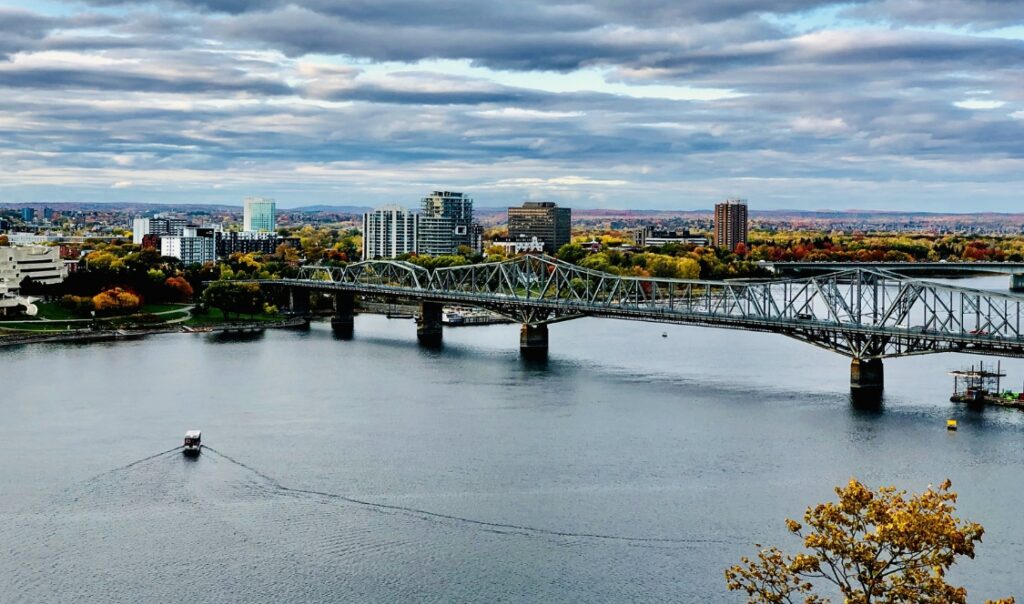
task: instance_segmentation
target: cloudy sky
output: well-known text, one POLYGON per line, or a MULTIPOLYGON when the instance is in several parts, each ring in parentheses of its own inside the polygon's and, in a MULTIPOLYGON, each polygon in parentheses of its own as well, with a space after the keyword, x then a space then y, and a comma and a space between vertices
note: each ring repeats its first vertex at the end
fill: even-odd
POLYGON ((0 201, 135 201, 239 203, 245 195, 274 196, 280 205, 413 203, 428 190, 441 187, 469 192, 480 205, 497 206, 529 198, 553 200, 580 207, 701 209, 726 196, 747 197, 754 208, 1024 211, 1024 3, 1020 0, 869 0, 840 3, 811 0, 568 0, 303 0, 92 0, 0 0, 0 201))

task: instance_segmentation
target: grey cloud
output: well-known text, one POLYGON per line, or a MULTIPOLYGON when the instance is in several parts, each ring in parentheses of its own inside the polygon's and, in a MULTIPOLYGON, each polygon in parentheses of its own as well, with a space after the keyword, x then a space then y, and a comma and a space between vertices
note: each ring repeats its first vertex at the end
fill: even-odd
POLYGON ((33 45, 44 38, 50 30, 56 26, 57 20, 25 11, 0 8, 0 59, 5 59, 11 54, 22 50, 33 45))
POLYGON ((175 77, 151 75, 108 69, 101 70, 43 67, 39 68, 0 68, 0 86, 11 88, 30 89, 90 89, 94 90, 175 93, 199 93, 214 92, 247 93, 272 96, 292 94, 292 89, 284 83, 247 77, 222 78, 208 78, 180 75, 175 77))
MULTIPOLYGON (((680 2, 676 0, 637 0, 633 2, 621 2, 617 0, 600 0, 584 3, 577 0, 523 0, 504 2, 480 2, 476 0, 437 0, 427 3, 416 0, 305 0, 301 2, 286 0, 163 0, 171 4, 206 12, 237 14, 269 11, 289 6, 299 6, 318 13, 333 15, 357 22, 390 25, 405 25, 443 26, 459 29, 491 29, 582 30, 612 23, 666 26, 702 22, 722 21, 763 13, 786 14, 805 11, 836 4, 856 4, 865 0, 855 0, 840 3, 835 0, 717 0, 713 2, 680 2)), ((152 0, 91 0, 92 4, 102 6, 147 4, 152 0)))
POLYGON ((197 12, 118 9, 116 18, 93 15, 58 20, 16 11, 0 11, 0 53, 23 51, 29 59, 0 65, 0 85, 11 91, 0 127, 5 152, 18 154, 20 164, 105 172, 114 165, 112 156, 128 157, 139 175, 162 170, 276 175, 291 186, 304 182, 294 171, 352 161, 409 174, 440 164, 462 165, 457 177, 482 181, 550 174, 592 173, 651 186, 645 193, 671 197, 688 181, 740 178, 819 179, 847 178, 905 186, 911 178, 956 183, 979 177, 1008 182, 1019 172, 1024 122, 1009 115, 1022 109, 1023 43, 980 36, 922 33, 897 27, 867 31, 821 30, 799 37, 758 14, 797 11, 821 5, 796 1, 767 4, 754 0, 687 2, 501 4, 442 1, 426 9, 414 2, 315 2, 301 7, 270 2, 216 4, 211 0, 197 12), (610 68, 621 82, 726 88, 742 95, 705 102, 631 97, 592 92, 552 93, 427 72, 413 63, 424 58, 466 59, 492 68, 569 71, 591 65, 610 68), (408 72, 369 76, 354 65, 321 66, 321 59, 297 58, 312 53, 339 55, 334 61, 352 64, 348 57, 409 62, 408 72), (952 103, 971 97, 1006 101, 1006 108, 989 112, 961 109, 952 103), (70 64, 31 52, 50 49, 73 51, 89 59, 70 64))
POLYGON ((338 54, 367 58, 377 61, 414 61, 436 58, 471 60, 474 64, 500 69, 569 71, 590 65, 644 62, 671 55, 680 49, 724 40, 777 38, 782 36, 782 31, 759 20, 734 21, 682 28, 642 31, 602 28, 580 31, 519 30, 512 26, 490 28, 461 28, 458 22, 445 26, 421 26, 399 22, 389 25, 372 25, 316 12, 305 8, 291 6, 270 13, 255 13, 219 19, 209 23, 209 31, 239 42, 261 44, 278 49, 290 56, 300 56, 311 53, 338 54))

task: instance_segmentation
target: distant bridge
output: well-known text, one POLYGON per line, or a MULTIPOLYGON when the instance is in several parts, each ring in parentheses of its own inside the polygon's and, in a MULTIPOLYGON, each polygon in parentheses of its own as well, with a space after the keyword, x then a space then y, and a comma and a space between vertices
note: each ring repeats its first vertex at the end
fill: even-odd
POLYGON ((840 271, 852 268, 879 269, 901 274, 924 272, 935 274, 982 273, 1009 274, 1011 278, 1010 283, 1010 290, 1016 292, 1024 292, 1024 262, 950 262, 946 261, 928 262, 845 262, 823 261, 801 261, 797 262, 763 262, 762 265, 781 275, 796 275, 840 271))
POLYGON ((851 385, 854 389, 880 389, 883 383, 882 358, 945 352, 955 352, 1024 357, 1024 296, 951 286, 902 277, 887 270, 858 267, 827 274, 773 281, 733 282, 624 277, 583 268, 545 256, 528 255, 500 262, 428 270, 403 261, 366 261, 339 267, 308 265, 301 268, 298 278, 257 281, 263 285, 289 288, 294 311, 306 312, 311 291, 335 296, 334 328, 343 335, 352 333, 354 296, 419 301, 421 310, 417 333, 422 343, 440 343, 442 335, 441 312, 446 303, 486 308, 522 324, 520 344, 524 356, 547 355, 549 323, 589 316, 778 333, 852 358, 851 385))

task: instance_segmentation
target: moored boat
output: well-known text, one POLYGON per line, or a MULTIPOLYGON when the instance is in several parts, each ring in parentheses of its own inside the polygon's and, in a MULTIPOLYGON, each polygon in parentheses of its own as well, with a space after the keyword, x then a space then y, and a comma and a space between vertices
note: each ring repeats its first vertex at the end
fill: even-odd
POLYGON ((1001 379, 1007 375, 1001 368, 1001 364, 997 364, 994 371, 990 368, 986 369, 982 362, 977 367, 973 366, 966 369, 949 372, 954 378, 954 391, 950 398, 951 402, 964 403, 975 405, 991 405, 1015 408, 1024 410, 1024 392, 1016 393, 1009 390, 1003 391, 1001 387, 1001 379))

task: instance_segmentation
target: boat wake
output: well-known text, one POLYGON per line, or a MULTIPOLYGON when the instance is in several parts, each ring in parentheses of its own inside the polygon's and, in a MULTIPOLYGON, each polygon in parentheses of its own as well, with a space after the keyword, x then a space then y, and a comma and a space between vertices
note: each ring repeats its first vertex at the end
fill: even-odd
POLYGON ((575 532, 488 521, 435 512, 418 508, 370 501, 330 492, 292 487, 283 484, 273 477, 207 445, 203 445, 202 449, 244 469, 259 477, 274 489, 286 493, 314 496, 347 503, 380 511, 397 512, 425 519, 443 520, 515 534, 547 536, 633 543, 664 544, 738 544, 747 542, 734 539, 655 537, 631 536, 597 533, 575 532))
POLYGON ((94 476, 86 482, 95 480, 107 475, 126 470, 143 463, 181 450, 184 446, 180 445, 173 448, 133 461, 129 463, 100 473, 94 476))

